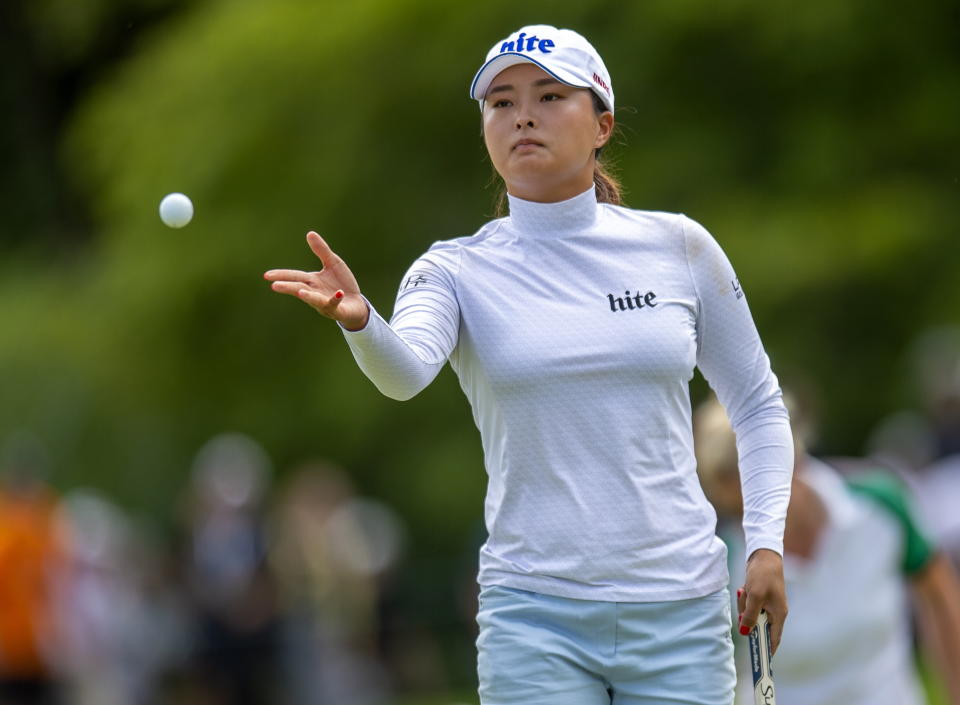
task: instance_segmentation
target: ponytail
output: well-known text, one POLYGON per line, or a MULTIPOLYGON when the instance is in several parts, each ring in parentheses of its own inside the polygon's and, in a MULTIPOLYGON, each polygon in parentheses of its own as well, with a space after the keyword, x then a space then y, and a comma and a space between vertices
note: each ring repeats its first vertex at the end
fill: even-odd
POLYGON ((619 206, 623 205, 622 194, 622 186, 618 178, 612 174, 606 164, 598 160, 595 165, 594 174, 593 178, 598 203, 606 203, 619 206))

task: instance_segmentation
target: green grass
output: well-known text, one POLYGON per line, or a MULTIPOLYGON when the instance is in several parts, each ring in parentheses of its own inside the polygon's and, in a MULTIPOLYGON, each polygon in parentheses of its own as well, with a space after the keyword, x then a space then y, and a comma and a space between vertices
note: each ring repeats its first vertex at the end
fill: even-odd
POLYGON ((467 692, 451 693, 442 695, 420 696, 405 698, 400 699, 396 701, 385 705, 477 705, 479 701, 476 691, 469 691, 467 692))
POLYGON ((921 658, 917 660, 917 665, 921 678, 922 684, 927 695, 928 701, 928 705, 949 705, 949 699, 942 681, 927 661, 921 658))

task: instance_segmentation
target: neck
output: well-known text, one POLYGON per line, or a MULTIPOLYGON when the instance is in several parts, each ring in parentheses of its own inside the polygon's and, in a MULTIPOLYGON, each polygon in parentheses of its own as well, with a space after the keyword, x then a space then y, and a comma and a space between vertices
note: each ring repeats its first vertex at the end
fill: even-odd
POLYGON ((535 237, 543 236, 548 237, 580 232, 584 232, 595 224, 599 211, 594 188, 591 184, 587 189, 566 200, 555 202, 540 202, 525 200, 508 193, 510 220, 514 227, 522 233, 535 237))
POLYGON ((585 162, 570 171, 562 172, 521 174, 520 178, 505 180, 508 195, 534 203, 554 203, 568 200, 584 192, 594 184, 594 175, 596 167, 595 157, 591 155, 585 162))
POLYGON ((527 185, 514 183, 507 184, 507 191, 509 195, 526 201, 540 203, 554 203, 568 200, 584 192, 594 184, 592 170, 587 179, 579 179, 575 181, 547 186, 540 184, 527 185))

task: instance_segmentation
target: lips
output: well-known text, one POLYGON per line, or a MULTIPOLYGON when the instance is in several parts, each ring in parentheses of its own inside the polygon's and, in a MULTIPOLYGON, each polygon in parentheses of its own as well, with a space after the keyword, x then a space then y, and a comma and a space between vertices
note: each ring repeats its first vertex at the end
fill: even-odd
POLYGON ((515 150, 520 147, 527 146, 532 146, 543 147, 543 144, 531 139, 526 138, 517 141, 513 146, 511 150, 515 150))

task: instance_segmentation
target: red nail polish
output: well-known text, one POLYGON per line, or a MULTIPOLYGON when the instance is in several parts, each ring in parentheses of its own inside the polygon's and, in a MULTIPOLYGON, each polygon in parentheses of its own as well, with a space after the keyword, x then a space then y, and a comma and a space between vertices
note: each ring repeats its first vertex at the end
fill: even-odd
POLYGON ((741 625, 739 630, 741 635, 747 636, 750 633, 750 629, 747 627, 743 625, 741 625))
POLYGON ((742 594, 742 589, 738 589, 737 592, 737 598, 740 598, 742 594))
POLYGON ((342 298, 344 294, 343 293, 342 291, 337 291, 335 294, 335 298, 340 299, 342 298))

